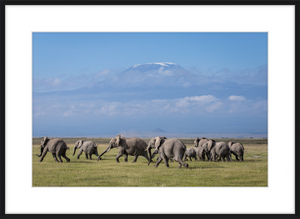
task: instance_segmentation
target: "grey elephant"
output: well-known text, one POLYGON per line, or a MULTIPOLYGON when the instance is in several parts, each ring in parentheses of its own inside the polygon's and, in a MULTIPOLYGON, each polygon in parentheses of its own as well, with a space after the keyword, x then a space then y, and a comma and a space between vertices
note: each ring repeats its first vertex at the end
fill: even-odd
POLYGON ((137 161, 138 156, 142 156, 146 158, 149 162, 150 160, 147 153, 145 150, 147 147, 147 143, 143 140, 139 138, 133 137, 135 138, 125 138, 120 136, 122 135, 117 135, 117 136, 111 139, 108 146, 104 152, 100 155, 98 156, 98 160, 100 160, 102 156, 113 148, 114 148, 118 147, 119 151, 116 157, 116 162, 119 162, 119 158, 123 155, 125 156, 125 162, 129 161, 128 160, 128 155, 130 155, 134 156, 134 158, 133 162, 137 161))
POLYGON ((203 137, 199 138, 197 137, 194 141, 194 149, 196 153, 196 154, 199 158, 199 160, 203 160, 204 162, 205 158, 205 154, 206 155, 208 160, 209 160, 210 156, 208 152, 207 154, 205 150, 203 150, 203 146, 208 140, 207 138, 203 137))
MULTIPOLYGON (((167 139, 160 137, 155 137, 157 138, 152 138, 149 142, 148 146, 146 150, 148 151, 150 158, 151 156, 151 149, 155 149, 153 153, 159 153, 159 157, 157 161, 156 160, 155 168, 159 165, 162 160, 164 160, 166 167, 169 167, 168 161, 171 159, 176 160, 174 161, 179 162, 179 166, 177 167, 181 168, 182 164, 185 168, 188 168, 188 164, 187 164, 182 161, 184 154, 186 150, 186 147, 183 142, 177 139, 167 139)), ((149 159, 148 165, 149 165, 151 161, 149 159)))
POLYGON ((210 155, 209 151, 205 148, 203 148, 203 145, 210 140, 206 139, 208 138, 203 137, 199 138, 197 137, 194 141, 194 150, 196 151, 196 155, 200 158, 198 159, 201 160, 205 161, 205 155, 207 158, 208 161, 210 159, 210 155))
POLYGON ((75 155, 76 149, 79 149, 78 156, 77 154, 77 159, 79 159, 79 158, 83 151, 85 153, 86 159, 89 159, 89 157, 92 161, 92 156, 93 154, 97 156, 98 157, 97 145, 93 142, 91 141, 87 141, 79 140, 75 142, 73 156, 75 155))
POLYGON ((219 161, 221 158, 224 163, 226 157, 228 162, 231 161, 230 149, 228 145, 224 142, 215 142, 214 140, 210 140, 204 144, 203 147, 208 149, 210 154, 210 157, 209 161, 213 160, 216 161, 217 161, 217 156, 219 161))
POLYGON ((70 162, 70 160, 66 155, 66 150, 70 149, 62 139, 49 139, 48 137, 44 137, 41 142, 40 151, 41 152, 40 155, 36 154, 39 157, 41 157, 39 161, 40 162, 42 162, 48 151, 51 153, 52 153, 53 157, 56 162, 63 162, 61 158, 61 155, 68 162, 70 162), (58 156, 58 160, 57 158, 58 156))
POLYGON ((185 152, 183 159, 183 161, 187 161, 188 160, 187 158, 191 159, 189 160, 192 161, 191 157, 192 159, 192 157, 196 159, 194 160, 197 161, 197 157, 196 152, 194 148, 187 148, 187 150, 185 152))
MULTIPOLYGON (((159 150, 157 149, 156 149, 152 152, 151 160, 156 156, 154 155, 159 154, 159 150)), ((170 162, 174 162, 173 159, 169 159, 170 162)), ((157 159, 158 161, 159 157, 159 155, 157 159)), ((166 139, 168 138, 163 138, 166 139)))
POLYGON ((243 158, 244 152, 244 148, 242 144, 237 142, 231 142, 231 140, 228 144, 228 145, 230 149, 230 153, 235 155, 237 161, 238 160, 239 162, 239 157, 242 162, 245 159, 243 158))

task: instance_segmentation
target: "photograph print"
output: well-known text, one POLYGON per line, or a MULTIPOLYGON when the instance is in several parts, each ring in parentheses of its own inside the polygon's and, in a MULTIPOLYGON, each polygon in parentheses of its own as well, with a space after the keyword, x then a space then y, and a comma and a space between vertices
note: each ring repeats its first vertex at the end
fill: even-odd
POLYGON ((32 169, 32 187, 268 187, 268 33, 264 32, 98 32, 32 32, 32 100, 33 104, 32 169))

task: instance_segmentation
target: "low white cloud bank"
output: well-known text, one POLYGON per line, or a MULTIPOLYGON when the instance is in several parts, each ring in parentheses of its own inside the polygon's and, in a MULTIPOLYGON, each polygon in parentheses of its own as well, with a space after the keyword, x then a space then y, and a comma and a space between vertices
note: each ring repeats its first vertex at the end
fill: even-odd
POLYGON ((246 98, 242 96, 238 96, 233 95, 229 96, 228 100, 229 99, 230 100, 239 101, 246 100, 246 98))
POLYGON ((136 116, 159 115, 167 115, 165 116, 185 114, 198 115, 217 115, 235 113, 246 114, 244 115, 266 112, 267 110, 267 100, 246 100, 246 98, 242 96, 231 96, 224 99, 220 99, 212 95, 203 95, 201 96, 195 96, 173 99, 136 100, 134 100, 127 102, 112 102, 101 100, 73 100, 57 103, 52 103, 51 106, 42 101, 34 103, 34 108, 33 112, 36 117, 49 115, 66 117, 77 116, 93 116, 97 117, 118 115, 123 116, 136 116), (242 101, 235 101, 237 100, 244 100, 242 101))
POLYGON ((93 74, 83 74, 75 76, 63 76, 52 78, 34 78, 33 81, 33 86, 34 92, 42 92, 57 91, 70 90, 85 87, 91 87, 96 83, 100 81, 102 81, 106 79, 114 73, 112 70, 107 69, 93 74))

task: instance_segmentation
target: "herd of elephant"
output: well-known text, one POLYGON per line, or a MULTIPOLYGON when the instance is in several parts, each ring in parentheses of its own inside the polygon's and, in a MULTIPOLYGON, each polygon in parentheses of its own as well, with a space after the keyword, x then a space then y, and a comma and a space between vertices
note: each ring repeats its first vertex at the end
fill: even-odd
MULTIPOLYGON (((186 168, 188 168, 188 164, 184 162, 189 158, 192 162, 192 158, 198 159, 203 161, 207 158, 208 161, 225 161, 225 157, 229 161, 231 161, 231 154, 235 155, 236 159, 243 161, 244 149, 242 143, 230 142, 227 144, 224 142, 217 142, 211 139, 208 139, 204 137, 200 138, 197 137, 194 141, 194 148, 187 148, 181 140, 174 138, 169 139, 165 137, 156 137, 151 139, 148 144, 143 140, 139 138, 125 138, 118 135, 111 139, 107 148, 101 155, 98 155, 97 146, 94 142, 79 140, 75 143, 73 155, 74 157, 77 148, 79 150, 77 157, 78 160, 83 151, 87 159, 92 159, 93 154, 97 156, 99 161, 103 155, 113 148, 118 148, 119 151, 116 157, 116 161, 119 162, 119 158, 124 155, 126 163, 128 160, 128 155, 134 156, 133 162, 136 162, 138 157, 141 156, 145 157, 148 161, 148 165, 151 163, 156 154, 160 154, 154 166, 157 167, 163 159, 166 167, 169 167, 169 159, 172 163, 173 160, 179 163, 179 169, 182 165, 186 168), (153 153, 151 155, 151 149, 154 149, 153 153)), ((71 160, 66 156, 66 152, 69 148, 65 142, 61 139, 49 139, 48 137, 44 137, 41 142, 40 155, 36 154, 40 158, 39 162, 42 162, 48 151, 52 153, 53 157, 56 162, 62 162, 61 155, 68 163, 71 160)))

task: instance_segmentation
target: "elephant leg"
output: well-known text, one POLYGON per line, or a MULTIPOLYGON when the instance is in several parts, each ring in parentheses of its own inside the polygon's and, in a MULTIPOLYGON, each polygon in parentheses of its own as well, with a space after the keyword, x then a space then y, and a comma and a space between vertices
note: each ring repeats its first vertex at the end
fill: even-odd
MULTIPOLYGON (((152 160, 155 156, 157 154, 152 154, 151 159, 152 160)), ((157 157, 157 159, 158 159, 158 158, 157 157)))
POLYGON ((188 164, 183 162, 181 159, 178 159, 178 161, 180 165, 181 166, 179 167, 180 169, 182 164, 185 168, 188 168, 188 164))
POLYGON ((210 159, 211 161, 211 156, 206 152, 205 151, 204 157, 205 159, 205 155, 209 161, 210 159))
POLYGON ((154 166, 154 167, 158 167, 158 166, 163 159, 159 156, 157 160, 155 165, 154 166))
POLYGON ((187 156, 188 155, 184 154, 183 160, 185 161, 189 160, 187 158, 187 156))
POLYGON ((230 162, 231 160, 231 159, 230 155, 227 155, 226 158, 227 158, 227 162, 230 162))
POLYGON ((62 155, 63 158, 64 156, 64 160, 65 158, 67 162, 70 162, 70 159, 66 156, 66 152, 65 151, 62 155))
POLYGON ((236 154, 235 153, 236 160, 239 161, 238 155, 236 154))
POLYGON ((89 154, 85 153, 86 159, 88 159, 88 155, 89 154))
POLYGON ((191 157, 189 157, 190 161, 192 161, 191 157))
POLYGON ((56 162, 60 162, 57 160, 56 154, 57 153, 52 153, 53 157, 56 162))
POLYGON ((45 147, 45 149, 43 151, 42 155, 39 161, 40 162, 42 162, 44 158, 48 151, 45 147))
MULTIPOLYGON (((120 163, 118 162, 120 162, 119 159, 124 153, 124 149, 120 149, 116 157, 116 162, 120 163)), ((126 158, 127 158, 125 154, 125 163, 126 161, 127 163, 127 159, 126 158)))
POLYGON ((241 161, 244 161, 243 155, 241 155, 241 161))
MULTIPOLYGON (((149 160, 148 153, 145 151, 144 155, 141 156, 144 156, 146 158, 149 163, 149 160)), ((151 160, 152 162, 152 159, 151 160)))
POLYGON ((89 159, 92 160, 92 154, 89 154, 89 159))
POLYGON ((83 151, 84 150, 80 149, 77 156, 77 159, 79 159, 79 158, 83 151))
POLYGON ((239 161, 242 160, 242 154, 241 153, 237 153, 239 160, 239 161))
POLYGON ((225 157, 224 156, 220 156, 220 160, 222 157, 222 161, 225 162, 225 157))
POLYGON ((125 160, 124 158, 125 162, 128 162, 128 154, 126 153, 124 153, 124 156, 125 160))
POLYGON ((234 152, 231 153, 236 157, 237 162, 238 160, 239 162, 238 155, 238 154, 234 152))
POLYGON ((59 160, 59 162, 63 163, 61 162, 63 162, 61 158, 61 154, 57 154, 57 156, 59 160))
POLYGON ((164 156, 163 159, 166 166, 167 167, 169 167, 168 161, 169 159, 168 158, 164 156))
POLYGON ((168 159, 171 161, 169 162, 174 162, 173 159, 168 159))
POLYGON ((214 155, 211 155, 209 159, 208 158, 209 162, 211 162, 214 157, 214 155))
POLYGON ((135 155, 134 158, 135 159, 131 162, 134 163, 137 161, 138 155, 135 155))

